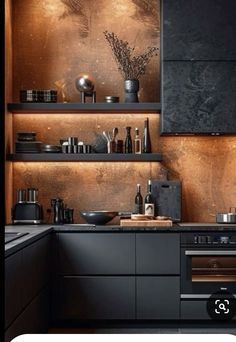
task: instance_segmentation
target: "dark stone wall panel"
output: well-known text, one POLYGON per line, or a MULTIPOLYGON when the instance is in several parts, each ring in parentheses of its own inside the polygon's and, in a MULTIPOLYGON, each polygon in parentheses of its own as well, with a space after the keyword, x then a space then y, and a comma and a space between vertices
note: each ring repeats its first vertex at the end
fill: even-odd
POLYGON ((164 59, 179 60, 189 60, 193 59, 202 60, 236 60, 236 46, 235 42, 236 30, 236 0, 163 0, 163 39, 164 59))
POLYGON ((236 133, 236 104, 235 100, 236 96, 236 63, 232 62, 178 62, 164 62, 164 70, 163 89, 164 95, 163 99, 162 128, 162 133, 210 133, 214 132, 227 133, 236 133))

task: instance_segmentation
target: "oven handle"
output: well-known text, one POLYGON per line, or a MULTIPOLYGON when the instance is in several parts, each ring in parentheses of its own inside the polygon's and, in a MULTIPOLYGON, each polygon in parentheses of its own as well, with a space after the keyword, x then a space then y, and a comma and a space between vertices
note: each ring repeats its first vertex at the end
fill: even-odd
POLYGON ((210 298, 211 294, 181 294, 181 299, 206 299, 210 298))
POLYGON ((225 256, 236 256, 236 251, 228 251, 210 250, 203 250, 199 251, 193 250, 186 250, 185 253, 185 255, 190 256, 202 256, 206 255, 221 256, 221 255, 223 256, 227 255, 225 256))
MULTIPOLYGON (((181 294, 181 299, 207 299, 211 297, 213 295, 211 294, 181 294)), ((221 293, 223 294, 219 294, 218 293, 217 298, 226 298, 227 294, 221 293)), ((236 298, 234 294, 233 297, 235 297, 236 298)))

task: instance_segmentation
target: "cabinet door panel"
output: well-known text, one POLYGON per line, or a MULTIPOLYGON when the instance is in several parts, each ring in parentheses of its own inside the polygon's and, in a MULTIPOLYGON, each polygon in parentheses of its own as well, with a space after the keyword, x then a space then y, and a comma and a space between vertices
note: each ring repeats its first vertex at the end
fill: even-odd
POLYGON ((137 277, 137 282, 136 286, 137 292, 137 301, 136 305, 137 309, 137 319, 179 319, 180 303, 180 277, 149 277, 137 277))
POLYGON ((49 279, 50 259, 49 261, 50 245, 50 240, 51 236, 45 236, 45 237, 28 246, 22 250, 22 259, 24 267, 24 285, 23 296, 25 305, 32 300, 32 299, 48 281, 49 279))
POLYGON ((5 259, 5 328, 8 327, 11 322, 15 319, 22 309, 23 305, 21 293, 22 293, 23 277, 24 271, 22 268, 22 253, 21 251, 5 259))
POLYGON ((59 250, 61 273, 66 274, 88 275, 99 274, 134 274, 135 270, 135 236, 132 234, 96 233, 61 233, 59 236, 59 250))
POLYGON ((194 59, 203 60, 236 60, 236 46, 235 42, 236 30, 236 11, 235 0, 162 0, 163 18, 163 45, 164 59, 179 60, 185 59, 190 60, 194 59))
POLYGON ((49 309, 49 290, 46 286, 40 293, 39 295, 35 297, 32 301, 6 331, 5 334, 5 342, 10 342, 13 338, 22 334, 35 334, 46 333, 48 329, 49 309))
POLYGON ((235 118, 236 106, 235 97, 236 99, 236 62, 164 62, 163 83, 163 97, 162 102, 163 106, 161 118, 161 132, 169 134, 178 133, 203 133, 207 134, 212 133, 236 133, 236 122, 235 118))
POLYGON ((59 296, 56 302, 57 310, 55 310, 58 319, 135 319, 135 277, 111 277, 107 276, 105 277, 64 277, 59 281, 60 289, 59 296))
POLYGON ((145 234, 136 234, 136 274, 149 274, 153 275, 155 274, 159 275, 164 274, 180 274, 180 243, 179 234, 149 233, 145 234))

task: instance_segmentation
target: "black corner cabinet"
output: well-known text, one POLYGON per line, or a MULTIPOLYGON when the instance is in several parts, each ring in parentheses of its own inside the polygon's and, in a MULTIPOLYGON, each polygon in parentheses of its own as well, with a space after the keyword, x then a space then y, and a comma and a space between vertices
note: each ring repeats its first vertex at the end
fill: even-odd
POLYGON ((51 239, 51 235, 47 235, 28 245, 5 259, 5 342, 9 342, 16 336, 27 333, 32 333, 47 332, 49 319, 49 303, 50 261, 51 239))
POLYGON ((232 0, 162 0, 162 99, 161 134, 236 134, 236 120, 235 116, 236 110, 236 47, 235 43, 236 29, 236 2, 232 0))

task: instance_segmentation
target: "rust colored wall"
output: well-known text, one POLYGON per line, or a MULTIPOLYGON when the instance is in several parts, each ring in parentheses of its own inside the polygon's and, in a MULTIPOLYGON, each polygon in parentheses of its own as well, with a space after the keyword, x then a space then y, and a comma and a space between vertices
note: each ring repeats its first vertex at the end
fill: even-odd
MULTIPOLYGON (((159 137, 158 131, 159 123, 159 114, 147 114, 150 119, 153 150, 163 152, 164 163, 14 163, 13 174, 14 197, 17 187, 38 187, 40 191, 40 200, 46 210, 49 206, 49 199, 60 195, 68 205, 75 208, 75 221, 80 221, 78 210, 87 209, 132 210, 136 184, 140 181, 144 193, 147 178, 164 178, 163 166, 167 167, 183 181, 183 221, 203 221, 214 222, 214 213, 221 211, 227 211, 230 206, 236 206, 236 137, 159 137)), ((72 101, 79 101, 79 96, 74 87, 74 78, 83 70, 95 75, 98 101, 102 101, 104 96, 109 94, 123 97, 123 82, 108 46, 102 33, 105 29, 116 32, 120 38, 126 39, 141 52, 148 46, 159 45, 159 1, 121 0, 78 1, 82 6, 83 10, 76 13, 70 13, 67 0, 46 0, 42 2, 34 0, 14 0, 14 33, 13 37, 14 47, 14 99, 18 100, 19 89, 46 88, 53 88, 56 80, 66 79, 68 86, 68 93, 72 101)), ((93 141, 97 132, 117 126, 120 131, 119 138, 124 138, 125 126, 139 127, 142 131, 145 114, 130 114, 124 113, 112 115, 67 114, 49 115, 36 114, 14 115, 14 137, 17 131, 37 131, 39 139, 46 143, 58 143, 59 138, 74 135, 89 143, 93 141)), ((142 102, 149 101, 159 101, 159 90, 160 78, 159 65, 160 58, 154 57, 148 67, 147 73, 141 80, 140 98, 142 102)))
MULTIPOLYGON (((79 10, 72 11, 68 5, 72 1, 66 0, 47 0, 43 1, 33 0, 14 0, 13 22, 14 26, 14 99, 19 100, 19 89, 46 89, 55 88, 54 82, 60 80, 66 81, 67 87, 67 93, 71 101, 79 103, 80 96, 73 83, 79 73, 91 73, 95 80, 98 101, 103 101, 105 95, 113 95, 120 96, 123 100, 123 81, 103 33, 106 30, 115 32, 120 39, 127 40, 131 46, 135 48, 135 55, 143 53, 148 46, 160 46, 159 33, 160 29, 159 20, 159 1, 153 0, 148 1, 140 0, 77 0, 79 10)), ((159 101, 160 67, 160 57, 153 57, 147 68, 147 72, 140 80, 140 101, 145 102, 152 102, 159 101)))

